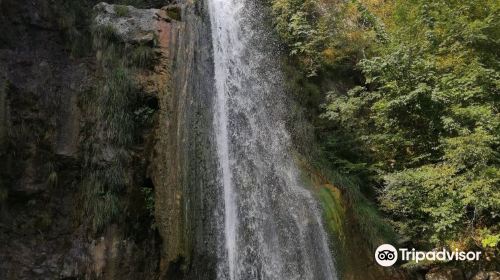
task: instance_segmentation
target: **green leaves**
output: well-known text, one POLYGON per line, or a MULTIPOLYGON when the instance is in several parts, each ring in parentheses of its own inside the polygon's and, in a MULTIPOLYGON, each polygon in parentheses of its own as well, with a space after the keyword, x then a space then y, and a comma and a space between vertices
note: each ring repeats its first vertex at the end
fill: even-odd
MULTIPOLYGON (((433 245, 470 238, 470 230, 482 227, 493 232, 498 232, 495 213, 500 212, 499 139, 500 132, 499 95, 499 66, 497 54, 493 55, 485 43, 495 46, 498 41, 498 32, 492 31, 498 24, 491 18, 498 18, 498 5, 490 1, 435 1, 431 3, 420 1, 397 1, 393 18, 388 20, 392 28, 388 34, 390 44, 380 48, 377 56, 361 60, 358 64, 365 78, 365 84, 351 89, 346 95, 333 90, 323 116, 351 134, 357 143, 362 143, 358 149, 369 155, 367 165, 378 171, 374 179, 384 186, 380 192, 380 203, 401 234, 412 237, 416 241, 424 241, 433 245)), ((496 244, 495 233, 484 239, 486 244, 496 244)))
POLYGON ((371 1, 340 1, 334 0, 324 1, 302 0, 271 0, 275 28, 289 49, 289 54, 297 60, 305 74, 309 77, 316 76, 319 70, 326 66, 333 66, 344 63, 354 64, 371 51, 372 44, 379 43, 384 44, 389 40, 384 25, 365 4, 371 1))
POLYGON ((482 247, 487 248, 495 248, 500 242, 500 234, 492 234, 491 231, 485 228, 486 229, 480 229, 479 231, 479 235, 481 239, 481 243, 482 247))
POLYGON ((451 244, 455 242, 470 244, 470 240, 482 248, 498 243, 497 239, 500 204, 499 138, 500 134, 500 63, 498 50, 500 46, 500 3, 492 0, 454 1, 441 0, 387 1, 363 0, 345 1, 271 0, 276 29, 310 83, 316 83, 326 97, 319 129, 323 142, 323 153, 335 170, 359 176, 380 188, 380 204, 401 234, 412 237, 413 241, 426 243, 430 246, 451 244), (352 77, 362 72, 362 78, 349 80, 328 71, 335 68, 350 69, 352 77), (487 230, 488 234, 479 233, 481 229, 487 230))

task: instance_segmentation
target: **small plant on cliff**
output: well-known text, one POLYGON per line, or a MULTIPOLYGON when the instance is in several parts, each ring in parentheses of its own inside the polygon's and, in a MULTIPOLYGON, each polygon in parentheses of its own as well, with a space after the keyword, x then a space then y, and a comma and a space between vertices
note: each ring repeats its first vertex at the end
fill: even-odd
POLYGON ((151 217, 154 217, 155 201, 154 197, 154 193, 153 189, 149 188, 141 188, 141 191, 144 197, 145 202, 145 206, 148 212, 151 217))
POLYGON ((102 50, 104 50, 114 43, 118 43, 119 39, 116 34, 116 31, 113 26, 109 25, 105 25, 101 26, 93 26, 92 29, 93 41, 92 39, 94 49, 97 51, 102 50))
POLYGON ((141 45, 134 48, 131 53, 131 60, 133 65, 140 68, 151 68, 155 63, 156 58, 156 54, 153 48, 148 46, 142 45, 141 45))
POLYGON ((118 16, 123 17, 128 16, 129 12, 129 8, 127 6, 123 5, 115 5, 114 8, 114 10, 118 16))
POLYGON ((98 118, 102 124, 99 138, 94 139, 95 145, 89 150, 91 161, 86 168, 88 173, 84 181, 84 197, 86 214, 91 217, 94 231, 98 232, 110 223, 115 222, 121 210, 120 196, 127 184, 125 180, 126 174, 125 165, 128 159, 126 149, 133 144, 135 132, 135 121, 132 113, 135 94, 135 87, 129 78, 130 74, 125 68, 117 68, 108 74, 106 79, 98 88, 95 104, 98 118), (102 163, 93 161, 92 158, 99 158, 102 153, 108 153, 110 158, 102 163))
POLYGON ((122 64, 124 55, 124 47, 116 33, 116 31, 114 27, 110 25, 106 25, 102 26, 92 26, 92 39, 93 47, 96 53, 96 57, 102 68, 101 70, 106 70, 104 69, 114 67, 118 64, 122 64))
POLYGON ((143 106, 145 107, 141 107, 134 112, 134 116, 137 122, 143 126, 147 126, 152 124, 153 120, 153 116, 156 110, 147 106, 143 106))
POLYGON ((100 104, 100 108, 99 113, 103 120, 106 120, 106 131, 105 135, 109 142, 116 144, 119 147, 126 147, 131 145, 134 140, 135 125, 133 113, 133 106, 136 100, 136 89, 135 85, 130 78, 133 74, 124 67, 118 67, 108 75, 105 84, 101 87, 98 99, 100 104))
POLYGON ((102 79, 98 82, 94 94, 86 94, 85 107, 93 111, 92 115, 95 119, 97 132, 88 129, 89 144, 84 145, 85 155, 85 172, 82 187, 82 194, 85 216, 89 218, 93 231, 97 233, 105 229, 109 224, 118 222, 124 211, 124 204, 122 200, 125 189, 130 185, 127 172, 130 159, 128 150, 135 143, 136 131, 136 122, 134 112, 137 99, 137 88, 133 80, 134 72, 128 68, 124 60, 127 49, 119 40, 113 28, 109 26, 93 27, 94 47, 97 53, 102 79))

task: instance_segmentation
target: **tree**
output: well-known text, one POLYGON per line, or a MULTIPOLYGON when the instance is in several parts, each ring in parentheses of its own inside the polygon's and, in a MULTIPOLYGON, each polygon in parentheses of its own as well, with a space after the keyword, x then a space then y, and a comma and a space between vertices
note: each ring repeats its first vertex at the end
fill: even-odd
POLYGON ((474 244, 481 247, 491 247, 497 238, 500 207, 500 185, 499 154, 500 116, 499 112, 500 80, 498 52, 500 39, 500 11, 498 2, 486 0, 466 1, 398 1, 393 2, 393 14, 386 19, 387 33, 387 44, 377 48, 378 54, 360 61, 358 65, 365 77, 365 84, 352 89, 345 95, 333 91, 324 116, 354 135, 357 143, 362 143, 361 151, 369 155, 367 164, 378 173, 373 179, 381 184, 380 199, 381 205, 391 217, 401 234, 412 237, 416 241, 427 241, 428 245, 474 244))

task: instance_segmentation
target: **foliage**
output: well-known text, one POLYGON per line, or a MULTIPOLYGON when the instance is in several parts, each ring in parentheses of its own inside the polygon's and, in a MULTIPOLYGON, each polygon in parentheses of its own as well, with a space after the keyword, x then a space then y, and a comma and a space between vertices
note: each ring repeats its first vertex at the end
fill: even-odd
POLYGON ((341 186, 347 195, 346 199, 350 205, 353 217, 356 219, 360 234, 367 243, 368 246, 374 249, 381 243, 392 241, 395 239, 394 233, 385 220, 381 218, 380 214, 374 204, 367 199, 360 191, 361 189, 360 184, 361 182, 354 177, 336 172, 330 172, 328 176, 332 183, 337 186, 341 186))
POLYGON ((370 52, 375 42, 383 42, 387 39, 383 24, 372 12, 382 13, 386 12, 379 8, 370 9, 366 7, 380 7, 380 0, 345 1, 333 0, 322 1, 304 0, 272 0, 271 2, 276 30, 290 49, 290 55, 297 59, 308 76, 315 76, 320 69, 326 65, 332 65, 340 63, 348 63, 353 64, 370 52))
MULTIPOLYGON (((328 167, 342 178, 355 176, 362 182, 357 184, 344 180, 334 183, 348 192, 360 223, 379 218, 377 211, 363 211, 364 196, 374 194, 367 186, 374 186, 379 204, 403 238, 421 246, 475 247, 484 250, 486 255, 498 254, 500 200, 499 139, 500 131, 499 96, 500 4, 491 0, 457 1, 393 0, 389 1, 367 0, 340 1, 270 0, 276 30, 283 40, 303 75, 296 74, 291 77, 296 83, 290 88, 302 94, 298 98, 306 107, 316 127, 323 158, 329 161, 328 167), (326 103, 320 116, 314 105, 323 99, 326 103)), ((369 222, 364 233, 367 237, 372 226, 369 222)))
POLYGON ((500 242, 500 234, 492 234, 491 230, 486 228, 482 229, 478 229, 478 235, 480 239, 481 245, 484 248, 496 248, 497 246, 500 242))
POLYGON ((134 112, 135 121, 136 120, 142 126, 148 126, 152 124, 153 120, 153 116, 155 112, 156 111, 152 108, 148 106, 144 106, 139 108, 134 112))
POLYGON ((363 239, 368 247, 374 249, 384 242, 393 242, 396 238, 393 230, 386 221, 381 216, 374 203, 368 200, 361 192, 361 187, 364 183, 358 177, 333 170, 324 159, 320 159, 314 162, 314 166, 331 185, 337 187, 327 188, 323 188, 319 193, 319 197, 322 203, 328 228, 340 242, 340 246, 346 246, 345 242, 349 239, 342 235, 350 232, 346 229, 353 226, 348 224, 345 216, 352 216, 356 221, 356 231, 363 239))
POLYGON ((97 133, 92 131, 87 135, 88 139, 84 144, 85 159, 82 189, 84 212, 92 223, 92 228, 95 233, 102 231, 106 226, 114 222, 118 222, 125 207, 123 196, 127 188, 131 186, 131 179, 127 169, 131 158, 129 150, 136 142, 139 125, 143 125, 150 117, 154 113, 151 108, 145 109, 138 104, 138 88, 133 78, 136 74, 134 66, 135 62, 127 59, 139 49, 143 52, 150 52, 143 46, 133 46, 122 43, 111 26, 92 27, 93 43, 99 65, 98 71, 102 78, 98 81, 94 92, 88 93, 83 102, 85 106, 91 110, 96 125, 97 133))
POLYGON ((135 127, 133 112, 136 91, 135 86, 129 78, 131 74, 124 67, 117 67, 110 71, 97 89, 97 94, 95 103, 96 117, 102 123, 100 129, 102 133, 90 142, 95 144, 90 146, 87 151, 90 157, 86 167, 87 174, 83 182, 85 209, 86 214, 92 218, 94 231, 98 232, 106 225, 114 221, 120 213, 121 203, 119 198, 127 184, 125 165, 128 157, 126 150, 134 143, 135 127), (107 153, 110 158, 103 162, 95 160, 107 153))
MULTIPOLYGON (((341 158, 348 163, 347 168, 367 166, 371 171, 373 181, 384 186, 380 191, 380 204, 391 217, 399 232, 415 241, 423 241, 433 245, 445 245, 476 238, 478 228, 486 228, 497 233, 500 208, 499 130, 500 126, 499 104, 500 80, 498 53, 499 34, 498 30, 499 8, 498 2, 486 0, 466 1, 394 1, 392 15, 385 20, 388 27, 386 44, 377 47, 377 55, 361 60, 358 65, 365 78, 365 83, 350 90, 347 95, 331 91, 324 116, 338 126, 340 131, 350 136, 350 141, 346 142, 353 154, 341 158)), ((485 248, 489 241, 478 245, 485 248)))

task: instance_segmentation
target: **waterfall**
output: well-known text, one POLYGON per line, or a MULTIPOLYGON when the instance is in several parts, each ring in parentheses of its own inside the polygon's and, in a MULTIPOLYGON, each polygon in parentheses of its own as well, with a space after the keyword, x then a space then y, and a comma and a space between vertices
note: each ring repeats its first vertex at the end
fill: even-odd
POLYGON ((218 279, 236 280, 259 279, 294 280, 333 280, 337 278, 326 235, 321 222, 321 212, 313 196, 300 182, 298 169, 290 155, 290 138, 285 127, 284 116, 287 109, 284 101, 285 95, 281 85, 283 80, 269 34, 265 30, 258 5, 249 0, 207 0, 210 15, 214 56, 215 89, 214 122, 219 170, 219 180, 223 191, 224 211, 223 224, 224 238, 217 273, 218 279))

